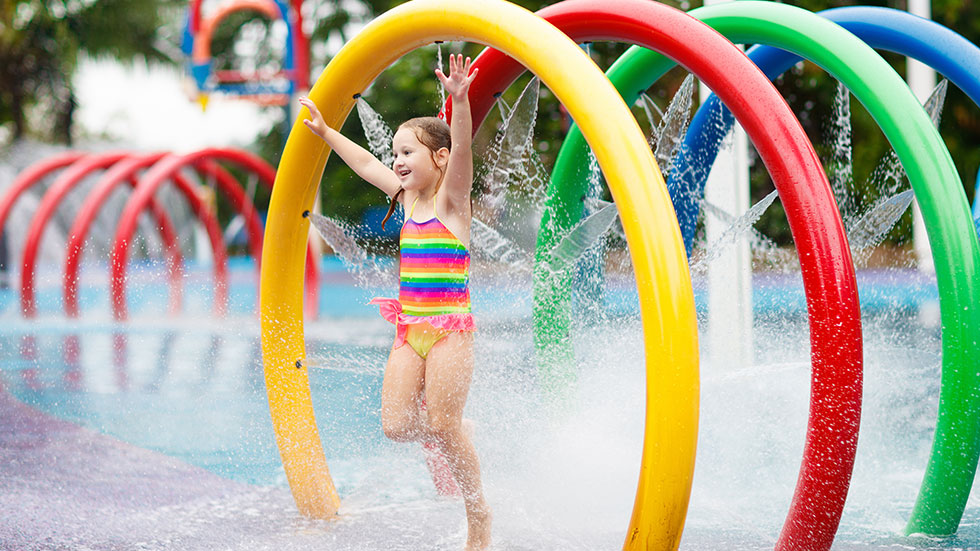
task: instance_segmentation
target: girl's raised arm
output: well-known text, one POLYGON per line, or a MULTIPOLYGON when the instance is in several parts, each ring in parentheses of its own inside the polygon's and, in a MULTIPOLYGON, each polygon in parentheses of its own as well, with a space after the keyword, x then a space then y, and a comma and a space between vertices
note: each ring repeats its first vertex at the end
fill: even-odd
POLYGON ((450 73, 448 78, 440 69, 436 69, 436 75, 452 98, 451 140, 452 144, 446 176, 442 186, 447 192, 446 197, 453 206, 465 205, 468 210, 473 180, 472 142, 472 119, 468 94, 470 85, 479 71, 476 69, 470 75, 471 60, 460 55, 450 55, 449 60, 450 73))
POLYGON ((385 192, 389 197, 393 197, 400 188, 400 184, 394 172, 365 149, 326 124, 316 105, 308 98, 304 97, 299 99, 300 103, 309 110, 311 118, 303 121, 308 128, 323 139, 331 148, 349 166, 364 180, 385 192))

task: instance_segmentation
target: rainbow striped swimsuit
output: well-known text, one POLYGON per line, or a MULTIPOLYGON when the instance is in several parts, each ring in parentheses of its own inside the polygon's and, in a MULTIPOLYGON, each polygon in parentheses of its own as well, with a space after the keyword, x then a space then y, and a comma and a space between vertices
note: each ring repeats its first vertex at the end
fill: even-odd
POLYGON ((436 216, 427 221, 419 223, 409 218, 402 229, 400 239, 400 289, 399 298, 404 314, 418 317, 465 313, 471 312, 468 282, 470 254, 464 245, 436 216))
POLYGON ((395 348, 404 343, 408 325, 426 323, 438 330, 453 331, 475 331, 468 287, 470 256, 468 249, 439 219, 437 213, 429 221, 417 222, 411 218, 415 205, 414 203, 400 233, 400 284, 399 299, 375 298, 370 303, 380 305, 382 317, 398 326, 395 348))

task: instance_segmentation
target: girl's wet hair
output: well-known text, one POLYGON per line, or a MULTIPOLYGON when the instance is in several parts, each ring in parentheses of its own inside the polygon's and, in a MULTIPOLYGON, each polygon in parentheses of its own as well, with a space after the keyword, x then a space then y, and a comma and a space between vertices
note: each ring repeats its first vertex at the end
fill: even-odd
MULTIPOLYGON (((443 148, 451 151, 451 135, 450 128, 446 121, 437 117, 416 117, 403 122, 397 129, 411 129, 415 134, 418 140, 429 149, 434 163, 436 152, 443 148)), ((395 210, 399 196, 405 191, 400 188, 391 199, 390 206, 382 222, 382 229, 395 210)))

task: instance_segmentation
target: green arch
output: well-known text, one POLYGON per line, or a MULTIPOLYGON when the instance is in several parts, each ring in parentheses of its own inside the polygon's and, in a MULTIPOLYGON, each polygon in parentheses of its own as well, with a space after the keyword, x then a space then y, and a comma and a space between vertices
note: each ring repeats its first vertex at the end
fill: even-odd
MULTIPOLYGON (((850 32, 807 10, 777 3, 745 0, 693 10, 689 12, 734 42, 770 45, 792 52, 815 63, 844 83, 875 119, 901 159, 921 207, 935 261, 943 330, 943 366, 939 416, 930 461, 906 532, 945 535, 955 533, 967 501, 980 453, 980 250, 965 195, 952 160, 939 135, 906 84, 876 52, 850 32)), ((629 103, 674 65, 670 59, 646 49, 632 47, 606 74, 629 103)), ((580 196, 588 183, 579 173, 586 146, 576 128, 572 130, 561 149, 552 178, 548 204, 558 197, 580 196)), ((569 296, 567 288, 551 287, 536 279, 535 312, 542 315, 535 325, 567 328, 565 305, 559 300, 549 305, 538 300, 569 296)), ((570 219, 567 226, 540 230, 538 248, 539 259, 555 245, 561 234, 579 220, 570 219)), ((545 361, 569 352, 552 348, 542 355, 545 361)))

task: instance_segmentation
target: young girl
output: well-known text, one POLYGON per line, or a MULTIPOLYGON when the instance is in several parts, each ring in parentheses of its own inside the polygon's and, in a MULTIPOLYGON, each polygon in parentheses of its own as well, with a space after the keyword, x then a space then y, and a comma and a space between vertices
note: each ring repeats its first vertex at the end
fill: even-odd
POLYGON ((490 511, 483 493, 479 463, 473 444, 463 428, 462 415, 473 373, 473 322, 468 291, 469 243, 472 216, 470 198, 473 176, 471 145, 472 126, 468 90, 478 71, 470 72, 470 59, 450 55, 448 77, 438 68, 436 74, 452 98, 452 125, 434 117, 413 118, 400 125, 393 138, 394 166, 386 167, 369 152, 326 125, 315 104, 306 97, 299 100, 312 116, 303 122, 332 148, 359 176, 392 197, 392 211, 397 200, 406 214, 400 238, 401 258, 400 262, 401 282, 399 299, 376 299, 371 302, 381 306, 382 315, 397 326, 396 339, 387 361, 382 388, 382 423, 385 436, 397 441, 417 441, 437 445, 444 455, 464 498, 468 528, 466 550, 486 550, 490 544, 490 511))

